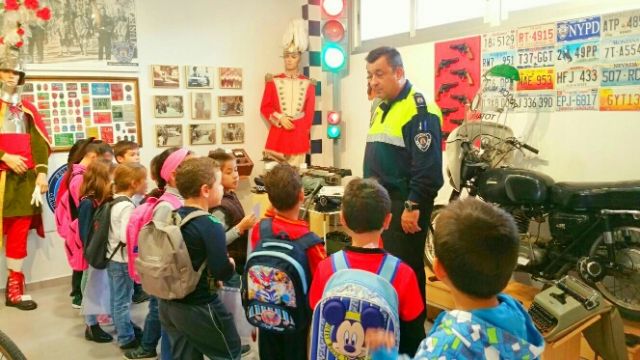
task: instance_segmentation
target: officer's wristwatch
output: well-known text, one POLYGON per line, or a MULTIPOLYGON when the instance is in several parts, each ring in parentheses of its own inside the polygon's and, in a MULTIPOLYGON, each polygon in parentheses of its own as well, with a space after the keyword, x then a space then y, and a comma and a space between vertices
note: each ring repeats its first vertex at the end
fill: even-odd
POLYGON ((404 207, 407 211, 412 212, 410 211, 418 210, 419 204, 409 200, 408 200, 404 202, 404 207))

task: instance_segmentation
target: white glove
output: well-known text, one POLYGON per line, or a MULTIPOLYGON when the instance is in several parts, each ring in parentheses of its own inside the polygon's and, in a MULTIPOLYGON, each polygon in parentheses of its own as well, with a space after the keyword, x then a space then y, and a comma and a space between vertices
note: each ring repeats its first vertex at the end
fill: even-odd
POLYGON ((30 203, 31 205, 36 207, 40 207, 42 203, 42 195, 40 191, 40 186, 36 185, 33 193, 32 194, 32 198, 30 203))

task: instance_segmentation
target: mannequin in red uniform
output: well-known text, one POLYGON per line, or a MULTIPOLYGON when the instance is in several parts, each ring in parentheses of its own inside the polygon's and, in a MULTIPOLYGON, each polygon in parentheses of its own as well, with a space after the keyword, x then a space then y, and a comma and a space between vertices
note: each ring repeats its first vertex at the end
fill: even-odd
POLYGON ((297 166, 303 163, 310 147, 310 132, 315 110, 315 82, 300 74, 300 63, 302 51, 306 51, 308 40, 303 20, 295 20, 290 25, 283 39, 284 51, 283 55, 285 72, 277 75, 266 74, 264 94, 261 105, 261 113, 264 119, 270 123, 270 129, 265 148, 265 153, 274 157, 283 159, 292 165, 297 166))

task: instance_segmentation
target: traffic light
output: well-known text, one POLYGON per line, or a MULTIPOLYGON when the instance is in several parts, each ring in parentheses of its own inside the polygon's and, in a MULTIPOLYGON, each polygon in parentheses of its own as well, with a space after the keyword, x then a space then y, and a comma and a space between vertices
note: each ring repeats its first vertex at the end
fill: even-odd
POLYGON ((323 71, 346 74, 348 67, 349 45, 348 22, 348 11, 347 0, 322 0, 321 7, 321 30, 322 46, 321 59, 323 71))
POLYGON ((327 137, 330 139, 339 139, 341 136, 341 129, 340 125, 341 121, 341 115, 339 112, 331 111, 327 115, 327 124, 328 122, 327 131, 327 137))

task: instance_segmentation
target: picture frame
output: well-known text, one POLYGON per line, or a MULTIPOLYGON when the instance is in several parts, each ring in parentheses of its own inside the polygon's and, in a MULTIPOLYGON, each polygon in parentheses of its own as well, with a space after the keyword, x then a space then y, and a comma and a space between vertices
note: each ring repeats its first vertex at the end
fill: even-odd
POLYGON ((225 122, 221 124, 221 144, 241 144, 245 142, 245 124, 237 122, 225 122))
POLYGON ((204 124, 189 124, 189 145, 216 145, 216 124, 210 123, 204 124))
POLYGON ((220 67, 218 72, 219 88, 222 89, 242 89, 243 81, 243 77, 242 68, 232 67, 220 67))
POLYGON ((211 120, 212 116, 212 95, 207 92, 192 92, 191 95, 191 118, 194 120, 211 120))
POLYGON ((186 88, 191 89, 213 89, 214 85, 214 76, 215 68, 210 66, 198 65, 186 65, 184 69, 186 78, 186 88))
POLYGON ((183 139, 183 126, 180 124, 164 124, 160 125, 155 125, 156 145, 158 148, 177 147, 182 147, 184 142, 183 139))
POLYGON ((180 73, 178 65, 152 65, 152 86, 155 88, 170 88, 174 89, 180 87, 180 73))
POLYGON ((237 116, 244 116, 244 101, 243 96, 218 96, 218 114, 220 117, 237 116))
POLYGON ((154 118, 184 118, 184 99, 182 95, 153 95, 154 118))
POLYGON ((111 145, 121 140, 130 140, 142 145, 139 87, 138 79, 127 77, 53 76, 27 76, 21 97, 37 107, 50 138, 53 152, 67 152, 76 141, 92 137, 102 140, 111 145))

